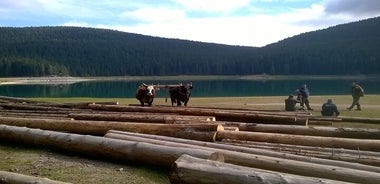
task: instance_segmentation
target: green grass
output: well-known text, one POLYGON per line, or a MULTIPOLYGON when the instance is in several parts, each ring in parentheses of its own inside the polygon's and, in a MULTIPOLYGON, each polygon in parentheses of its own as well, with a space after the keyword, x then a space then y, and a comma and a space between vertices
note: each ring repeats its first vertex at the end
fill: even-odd
MULTIPOLYGON (((284 100, 288 97, 282 96, 266 96, 262 97, 213 97, 191 98, 188 104, 189 107, 194 106, 213 107, 236 108, 240 108, 258 110, 284 110, 284 100)), ((322 104, 329 98, 333 99, 334 103, 338 106, 342 116, 364 117, 375 118, 380 118, 380 95, 367 95, 361 98, 362 111, 347 111, 346 108, 351 105, 352 99, 351 95, 332 95, 330 96, 312 96, 309 98, 313 109, 312 113, 316 115, 320 114, 322 104)), ((73 98, 33 98, 36 100, 63 103, 86 102, 119 102, 121 105, 136 104, 140 103, 134 98, 100 98, 78 97, 73 98)), ((171 105, 169 98, 167 103, 164 98, 156 98, 154 101, 154 105, 171 105)))

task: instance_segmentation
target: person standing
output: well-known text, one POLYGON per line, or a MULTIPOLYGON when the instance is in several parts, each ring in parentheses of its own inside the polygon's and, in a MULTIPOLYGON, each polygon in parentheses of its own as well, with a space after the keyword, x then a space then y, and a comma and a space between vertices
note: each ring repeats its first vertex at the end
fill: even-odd
POLYGON ((321 112, 322 116, 339 116, 340 112, 338 110, 337 106, 333 103, 332 99, 328 99, 327 102, 322 105, 322 110, 321 112))
POLYGON ((361 106, 359 101, 361 96, 362 98, 364 95, 364 89, 358 84, 354 82, 351 85, 351 91, 353 99, 351 106, 346 109, 348 110, 352 110, 354 106, 356 106, 356 110, 361 110, 361 106))
POLYGON ((300 94, 301 92, 301 97, 302 95, 300 106, 301 104, 301 108, 304 108, 304 104, 305 106, 306 104, 307 110, 314 110, 310 107, 310 103, 308 97, 309 99, 310 93, 308 89, 306 84, 305 84, 304 85, 303 84, 299 90, 300 94))

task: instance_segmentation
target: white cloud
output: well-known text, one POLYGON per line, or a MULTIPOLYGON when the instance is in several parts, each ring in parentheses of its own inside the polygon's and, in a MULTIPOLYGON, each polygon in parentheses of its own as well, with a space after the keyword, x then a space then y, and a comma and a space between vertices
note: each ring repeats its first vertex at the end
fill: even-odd
POLYGON ((186 18, 185 17, 185 15, 183 11, 176 9, 167 8, 161 7, 155 8, 148 7, 144 8, 138 9, 134 11, 125 12, 120 15, 120 18, 134 19, 139 20, 145 22, 162 22, 173 21, 186 18))
POLYGON ((248 6, 250 2, 249 0, 175 0, 175 2, 181 5, 186 9, 191 10, 203 11, 207 12, 211 11, 212 12, 227 12, 232 11, 238 8, 245 7, 243 6, 248 6))
POLYGON ((109 0, 105 1, 83 0, 0 0, 0 25, 4 26, 11 25, 23 26, 46 25, 52 26, 58 25, 105 28, 162 37, 184 39, 198 41, 229 44, 234 45, 262 46, 305 32, 320 29, 339 24, 380 15, 380 1, 376 0, 260 0, 163 0, 159 1, 151 0, 109 0), (292 5, 297 5, 295 9, 292 5))

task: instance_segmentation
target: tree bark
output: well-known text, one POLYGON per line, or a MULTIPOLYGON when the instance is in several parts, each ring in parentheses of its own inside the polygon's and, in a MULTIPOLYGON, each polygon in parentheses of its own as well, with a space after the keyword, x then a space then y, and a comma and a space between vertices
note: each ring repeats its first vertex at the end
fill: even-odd
MULTIPOLYGON (((215 131, 223 130, 223 126, 214 124, 203 124, 187 125, 165 124, 141 123, 122 122, 100 121, 92 121, 70 120, 37 119, 26 118, 22 118, 0 117, 0 124, 4 124, 13 126, 17 126, 33 128, 37 128, 46 130, 50 130, 83 134, 95 135, 99 135, 103 136, 107 131, 112 129, 126 131, 150 134, 164 135, 173 137, 182 136, 193 136, 189 138, 192 138, 196 139, 197 133, 194 132, 206 132, 208 137, 214 137, 215 131)), ((203 133, 200 139, 203 140, 205 139, 205 135, 203 133)), ((214 140, 208 140, 213 142, 214 140)))
POLYGON ((299 145, 312 146, 327 147, 342 148, 358 150, 357 149, 363 150, 374 151, 380 151, 380 140, 362 139, 342 138, 330 137, 308 136, 298 135, 280 134, 272 133, 252 132, 248 132, 240 131, 236 132, 228 131, 218 131, 215 139, 219 141, 225 139, 245 140, 250 141, 267 142, 288 144, 299 145))
POLYGON ((225 163, 192 157, 187 155, 183 155, 176 160, 171 169, 169 175, 170 182, 173 184, 183 184, 181 183, 192 184, 206 183, 211 184, 230 184, 253 183, 277 183, 298 184, 302 183, 315 184, 342 184, 347 182, 317 178, 288 174, 264 170, 246 167, 225 163))
POLYGON ((4 125, 0 125, 0 138, 3 140, 14 141, 31 144, 41 145, 56 149, 77 153, 84 155, 93 156, 101 158, 114 159, 136 163, 162 166, 168 169, 176 159, 183 154, 188 154, 199 158, 223 160, 223 155, 212 151, 173 147, 153 144, 113 139, 103 137, 84 135, 47 131, 22 127, 17 127, 4 125))

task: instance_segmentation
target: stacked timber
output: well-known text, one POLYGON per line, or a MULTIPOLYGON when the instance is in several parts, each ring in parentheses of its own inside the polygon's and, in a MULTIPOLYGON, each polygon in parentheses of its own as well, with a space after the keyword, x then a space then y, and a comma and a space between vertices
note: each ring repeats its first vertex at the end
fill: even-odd
POLYGON ((171 170, 169 177, 172 183, 233 183, 272 182, 281 183, 285 181, 289 183, 380 183, 380 129, 337 128, 330 125, 344 121, 351 122, 377 123, 376 119, 342 117, 338 118, 329 118, 311 115, 305 112, 294 112, 198 107, 174 107, 164 106, 152 107, 124 106, 114 102, 88 103, 54 103, 0 96, 0 139, 10 141, 40 145, 85 155, 124 160, 128 162, 162 166, 171 170))

